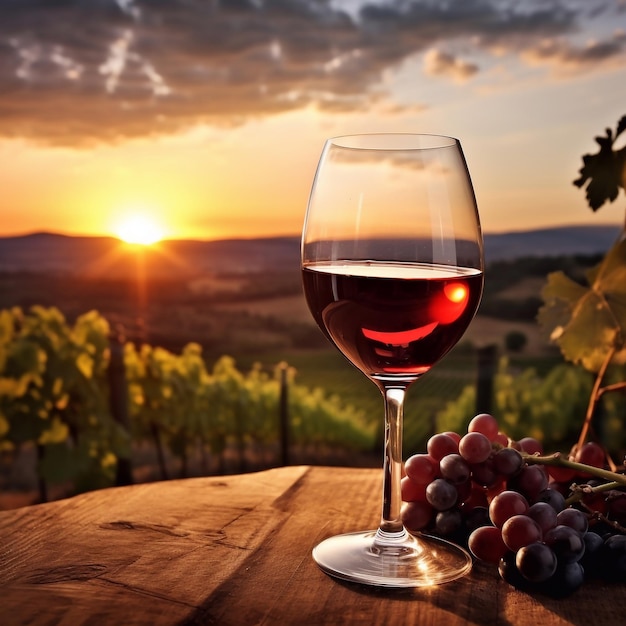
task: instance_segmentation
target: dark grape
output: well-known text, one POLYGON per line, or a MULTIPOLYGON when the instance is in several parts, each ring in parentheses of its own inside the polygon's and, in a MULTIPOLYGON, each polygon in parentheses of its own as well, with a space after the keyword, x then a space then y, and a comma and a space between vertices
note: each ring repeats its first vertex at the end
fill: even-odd
POLYGON ((478 484, 485 487, 490 487, 499 483, 502 479, 500 475, 495 470, 493 464, 493 458, 491 457, 481 463, 473 464, 471 466, 472 479, 478 484))
POLYGON ((405 502, 402 507, 401 515, 404 526, 411 532, 417 532, 425 529, 431 522, 434 512, 433 508, 427 501, 415 501, 411 502, 405 502))
POLYGON ((586 514, 577 509, 571 508, 567 508, 558 513, 557 518, 557 524, 568 526, 580 533, 582 537, 587 532, 588 528, 588 519, 586 514))
POLYGON ((451 508, 456 504, 458 496, 456 489, 452 484, 444 479, 438 478, 429 484, 426 489, 426 500, 438 511, 443 511, 451 508))
POLYGON ((538 465, 526 465, 521 468, 519 473, 509 479, 507 484, 509 489, 521 492, 529 501, 535 501, 541 491, 547 488, 548 484, 548 478, 544 469, 538 465))
POLYGON ((440 460, 439 465, 441 476, 456 485, 467 482, 470 477, 470 467, 468 464, 459 454, 453 453, 445 456, 440 460))
POLYGON ((472 491, 473 485, 472 479, 468 478, 465 482, 458 484, 454 484, 457 491, 457 503, 461 504, 467 500, 470 496, 472 491))
POLYGON ((498 565, 498 570, 502 579, 509 584, 520 590, 527 591, 531 591, 538 588, 538 584, 532 583, 521 575, 516 565, 516 553, 509 551, 502 557, 498 565))
POLYGON ((582 537, 585 544, 585 551, 580 561, 588 574, 592 575, 596 575, 601 571, 602 565, 601 555, 604 543, 603 539, 597 532, 589 531, 582 537))
POLYGON ((545 533, 549 530, 557 525, 557 513, 547 502, 537 502, 528 509, 527 515, 538 523, 543 533, 545 533))
POLYGON ((484 506, 475 506, 466 512, 464 508, 460 509, 464 515, 465 525, 469 533, 480 527, 487 526, 493 526, 489 516, 488 508, 484 506))
POLYGON ((578 561, 583 556, 585 548, 585 544, 580 534, 572 528, 568 526, 559 525, 545 533, 544 539, 545 544, 552 548, 555 553, 560 564, 570 563, 578 561))
POLYGON ((532 582, 543 582, 551 578, 557 569, 557 558, 555 554, 549 547, 542 543, 536 542, 523 547, 517 552, 515 563, 520 574, 526 579, 532 582))
POLYGON ((566 508, 565 498, 561 492, 555 489, 549 487, 539 492, 535 499, 535 502, 543 502, 549 504, 554 509, 557 514, 566 508))
POLYGON ((486 490, 482 487, 478 485, 473 481, 470 481, 470 492, 467 498, 463 501, 462 505, 465 511, 471 510, 476 507, 483 507, 488 508, 488 502, 486 490))
POLYGON ((503 448, 498 450, 493 457, 493 470, 504 477, 510 477, 518 473, 522 468, 524 464, 524 461, 520 453, 512 448, 503 448))
POLYGON ((626 582, 626 535, 613 535, 606 539, 601 551, 601 556, 603 564, 603 572, 606 579, 613 582, 626 582))
POLYGON ((571 563, 559 564, 553 576, 546 587, 545 591, 550 595, 558 598, 568 596, 577 590, 584 582, 584 569, 579 562, 573 562, 571 563))
POLYGON ((611 517, 626 526, 626 492, 622 492, 614 490, 610 490, 606 495, 606 502, 607 510, 611 517))
POLYGON ((454 508, 447 510, 438 512, 435 519, 435 532, 442 536, 448 536, 456 533, 463 527, 463 519, 459 510, 454 508))

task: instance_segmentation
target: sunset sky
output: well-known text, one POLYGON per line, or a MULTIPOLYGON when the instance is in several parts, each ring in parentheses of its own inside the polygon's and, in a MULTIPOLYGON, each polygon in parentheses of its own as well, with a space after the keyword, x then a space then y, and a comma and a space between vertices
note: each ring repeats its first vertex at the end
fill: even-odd
POLYGON ((124 216, 150 215, 166 238, 206 239, 298 234, 323 140, 330 136, 362 132, 422 132, 452 135, 460 138, 471 171, 485 233, 530 229, 556 225, 622 223, 626 206, 625 195, 594 213, 587 207, 584 192, 573 186, 583 154, 598 150, 593 138, 626 114, 626 0, 55 0, 0 0, 0 236, 46 231, 80 235, 115 235, 124 216))

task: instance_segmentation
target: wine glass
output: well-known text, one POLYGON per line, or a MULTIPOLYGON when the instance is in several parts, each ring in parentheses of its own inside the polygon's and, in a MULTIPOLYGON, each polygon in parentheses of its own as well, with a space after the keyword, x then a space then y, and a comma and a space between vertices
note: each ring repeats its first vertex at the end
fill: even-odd
POLYGON ((384 398, 385 418, 382 513, 378 529, 332 536, 313 548, 313 558, 325 573, 344 580, 386 587, 422 587, 457 579, 471 570, 471 556, 460 547, 438 538, 411 534, 404 527, 401 516, 402 437, 403 407, 406 390, 457 344, 476 312, 483 289, 483 245, 476 200, 459 140, 439 135, 399 134, 364 134, 331 138, 324 145, 310 195, 302 234, 301 255, 303 286, 309 309, 324 334, 348 360, 378 386, 384 398))

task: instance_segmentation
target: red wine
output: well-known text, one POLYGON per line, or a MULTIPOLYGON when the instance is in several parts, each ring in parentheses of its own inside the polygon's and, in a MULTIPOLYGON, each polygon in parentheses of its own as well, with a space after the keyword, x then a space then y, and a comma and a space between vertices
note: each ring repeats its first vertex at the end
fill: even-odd
POLYGON ((482 292, 483 276, 480 270, 452 266, 381 262, 339 262, 306 265, 303 269, 303 284, 307 303, 317 323, 327 336, 350 361, 367 375, 376 379, 398 378, 404 380, 413 380, 427 371, 458 342, 475 314, 482 292))

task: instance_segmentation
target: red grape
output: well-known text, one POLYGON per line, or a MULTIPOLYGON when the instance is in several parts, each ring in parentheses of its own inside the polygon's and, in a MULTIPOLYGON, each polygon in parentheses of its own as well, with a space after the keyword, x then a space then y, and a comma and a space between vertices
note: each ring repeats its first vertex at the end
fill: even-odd
POLYGON ((562 483, 569 483, 576 475, 576 471, 570 468, 564 467, 551 466, 547 466, 546 468, 550 476, 555 482, 562 483))
POLYGON ((458 452, 468 463, 473 464, 483 463, 488 459, 492 451, 491 442, 486 436, 478 432, 470 432, 462 437, 458 446, 458 452))
POLYGON ((406 502, 419 501, 426 501, 426 485, 416 483, 407 476, 401 479, 401 494, 402 500, 406 502))
MULTIPOLYGON (((592 442, 587 442, 576 452, 574 460, 577 462, 591 466, 600 468, 604 467, 606 458, 605 453, 602 447, 596 443, 592 442)), ((581 472, 581 476, 589 476, 589 473, 581 472)))
POLYGON ((530 455, 539 454, 543 454, 543 447, 541 443, 536 439, 532 437, 524 437, 517 442, 519 446, 522 451, 530 455))
POLYGON ((502 529, 502 538, 506 546, 515 553, 523 547, 542 540, 542 532, 538 523, 533 519, 525 515, 515 515, 504 522, 502 529))
POLYGON ((439 461, 448 454, 459 453, 458 445, 454 439, 451 436, 443 434, 435 434, 427 441, 427 450, 429 455, 437 461, 439 461))
POLYGON ((506 434, 502 432, 498 432, 496 436, 493 441, 495 443, 500 445, 504 447, 508 447, 509 442, 509 438, 506 434))
POLYGON ((502 528, 503 524, 510 518, 516 515, 524 515, 528 510, 529 506, 527 501, 522 494, 515 491, 506 490, 502 492, 491 501, 489 508, 489 514, 492 521, 497 527, 502 528))
POLYGON ((452 431, 446 431, 442 434, 449 436, 451 438, 456 442, 457 446, 460 441, 461 437, 462 436, 457 433, 452 431))
MULTIPOLYGON (((581 473, 564 468, 543 466, 530 457, 543 453, 542 444, 532 436, 513 441, 500 431, 494 416, 479 413, 470 422, 464 436, 449 432, 433 435, 428 442, 428 454, 413 454, 405 463, 406 476, 402 481, 402 521, 410 532, 424 531, 466 543, 473 556, 484 562, 497 565, 501 577, 520 590, 544 593, 559 599, 574 592, 589 575, 610 578, 606 570, 621 580, 626 570, 626 537, 612 534, 611 523, 626 523, 626 491, 615 489, 600 493, 583 493, 582 507, 607 514, 607 520, 599 520, 598 516, 568 505, 565 499, 571 491, 571 481, 581 473), (591 523, 598 534, 588 531, 591 523)), ((594 467, 605 466, 604 450, 597 444, 589 442, 579 449, 576 460, 594 467)), ((605 479, 584 479, 589 487, 606 483, 605 479)))
POLYGON ((468 433, 473 432, 479 432, 489 439, 489 441, 494 441, 498 435, 499 429, 497 420, 491 415, 487 413, 482 413, 475 416, 470 422, 468 426, 468 433))
POLYGON ((426 485, 439 475, 439 469, 437 461, 427 454, 415 454, 408 458, 405 463, 405 470, 406 474, 414 483, 426 485))
POLYGON ((499 528, 492 526, 483 526, 474 530, 470 535, 468 539, 468 545, 469 549, 475 557, 488 563, 497 564, 507 551, 507 548, 502 539, 502 535, 499 528))

